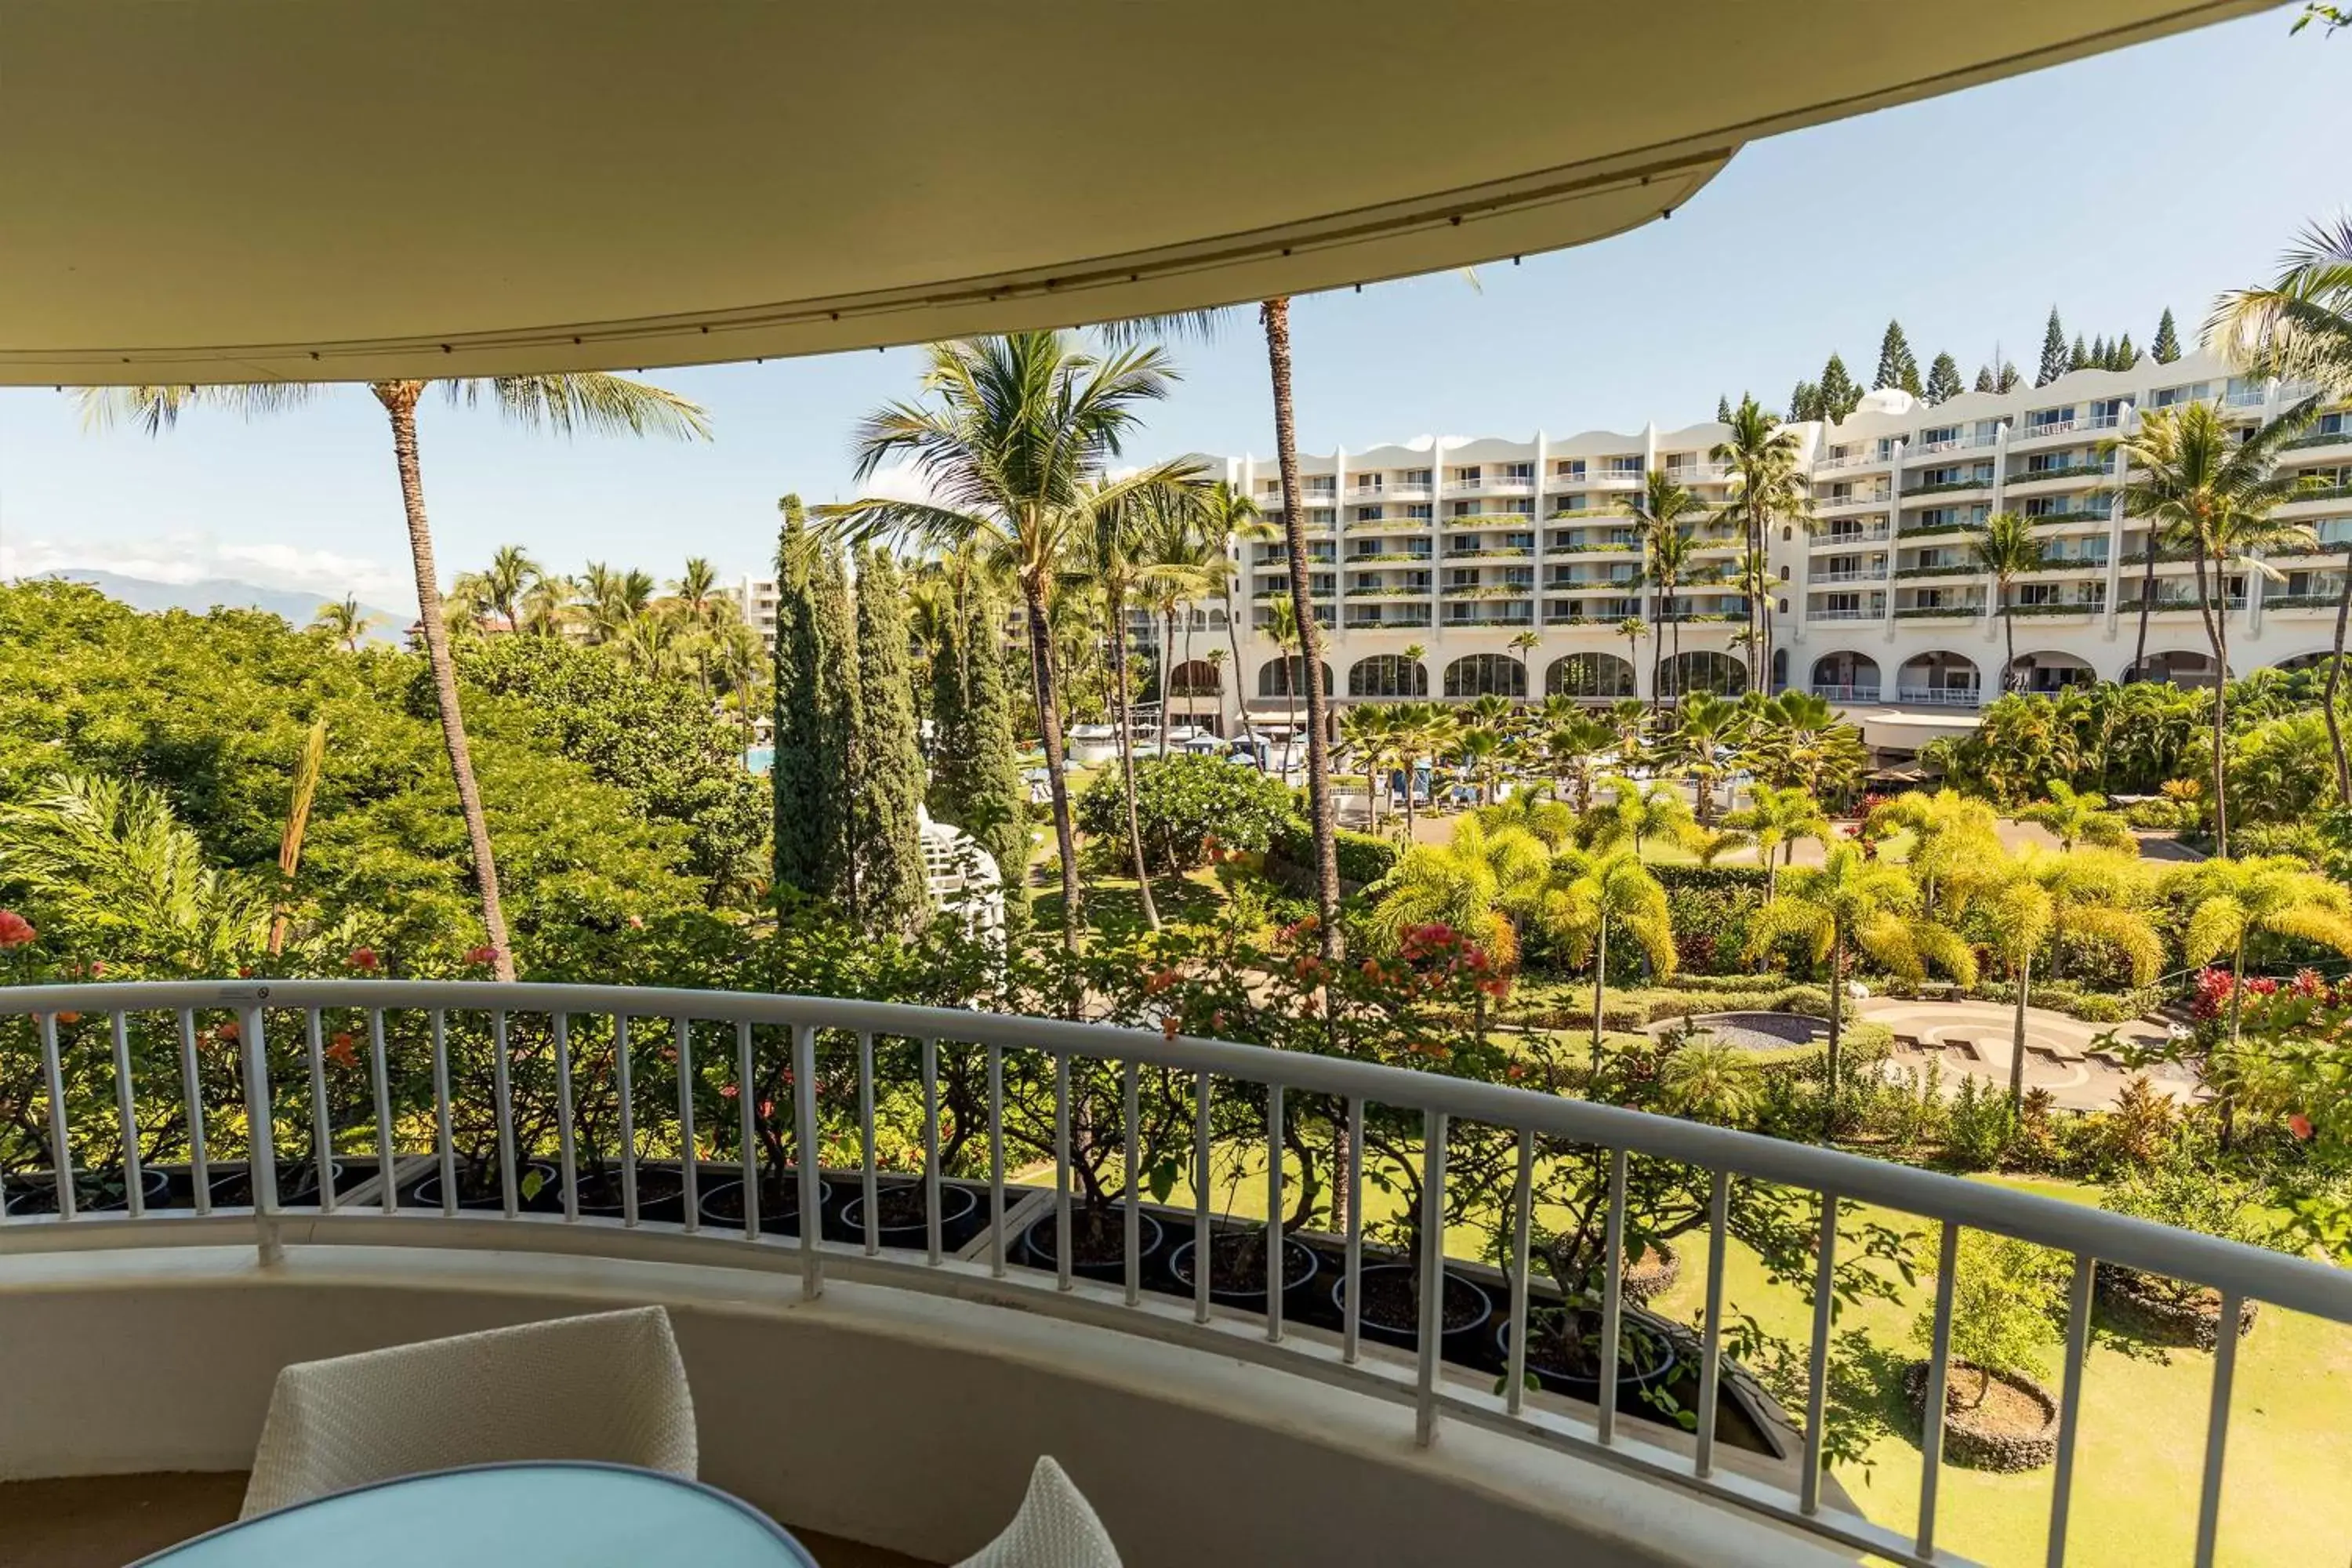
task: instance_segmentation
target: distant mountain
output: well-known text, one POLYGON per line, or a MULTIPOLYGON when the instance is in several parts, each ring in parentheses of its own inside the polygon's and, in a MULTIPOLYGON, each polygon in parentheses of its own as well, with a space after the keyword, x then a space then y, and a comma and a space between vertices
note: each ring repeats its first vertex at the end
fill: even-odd
MULTIPOLYGON (((185 584, 170 584, 135 578, 100 570, 74 567, 47 574, 54 578, 90 584, 107 595, 144 613, 180 609, 200 614, 217 606, 255 608, 277 614, 297 627, 308 626, 330 596, 306 592, 270 588, 230 579, 202 579, 185 584)), ((366 637, 370 642, 398 646, 415 616, 362 604, 361 612, 373 622, 366 637)))

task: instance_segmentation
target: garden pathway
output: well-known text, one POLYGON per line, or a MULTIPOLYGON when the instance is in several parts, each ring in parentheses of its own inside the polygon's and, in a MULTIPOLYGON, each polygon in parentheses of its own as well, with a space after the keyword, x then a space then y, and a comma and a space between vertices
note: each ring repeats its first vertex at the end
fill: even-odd
MULTIPOLYGON (((1961 1075, 1988 1081, 2006 1090, 2012 1065, 2013 1006, 1991 1002, 1945 1002, 1874 997, 1858 1004, 1861 1017, 1893 1029, 1898 1040, 1891 1063, 1916 1072, 1931 1059, 1940 1063, 1944 1084, 1956 1090, 1961 1075), (1904 1045, 1906 1038, 1917 1041, 1916 1048, 1904 1045)), ((2112 1109, 2134 1073, 2106 1054, 2096 1039, 2111 1026, 2083 1022, 2053 1010, 2027 1008, 2025 1084, 2050 1090, 2060 1107, 2083 1110, 2112 1109)), ((2153 1087, 2177 1101, 2189 1102, 2202 1094, 2201 1081, 2186 1067, 2165 1065, 2147 1070, 2153 1087)), ((2118 1043, 2160 1045, 2167 1039, 2168 1025, 2151 1019, 2113 1026, 2118 1043)))

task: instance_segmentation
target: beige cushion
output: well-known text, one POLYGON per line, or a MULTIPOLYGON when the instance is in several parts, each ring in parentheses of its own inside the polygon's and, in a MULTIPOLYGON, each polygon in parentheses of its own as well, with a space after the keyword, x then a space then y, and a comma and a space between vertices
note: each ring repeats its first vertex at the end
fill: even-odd
POLYGON ((241 1514, 247 1518, 324 1494, 400 1476, 488 1462, 541 1459, 595 1459, 631 1464, 691 1479, 697 1474, 697 1437, 690 1394, 666 1310, 653 1307, 521 1325, 284 1367, 278 1377, 241 1514))
POLYGON ((1121 1568, 1118 1552, 1093 1509, 1051 1456, 1038 1458, 1019 1513, 1003 1533, 958 1568, 1121 1568))

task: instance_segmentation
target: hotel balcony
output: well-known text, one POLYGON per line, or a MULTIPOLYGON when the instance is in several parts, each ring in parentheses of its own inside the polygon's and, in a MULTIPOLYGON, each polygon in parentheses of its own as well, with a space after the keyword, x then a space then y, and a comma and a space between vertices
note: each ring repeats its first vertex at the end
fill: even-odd
POLYGON ((1891 505, 1894 498, 1890 492, 1873 495, 1826 496, 1821 495, 1812 496, 1812 504, 1816 513, 1841 512, 1874 508, 1884 509, 1891 505))
POLYGON ((1832 525, 1809 539, 1809 549, 1815 551, 1850 547, 1858 544, 1887 541, 1893 535, 1889 522, 1882 521, 1867 524, 1841 523, 1832 525))

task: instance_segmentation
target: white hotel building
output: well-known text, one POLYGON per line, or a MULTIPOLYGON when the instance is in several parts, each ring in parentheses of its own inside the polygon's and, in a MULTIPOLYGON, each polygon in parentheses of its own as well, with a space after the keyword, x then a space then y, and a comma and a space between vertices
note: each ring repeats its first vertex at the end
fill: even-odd
MULTIPOLYGON (((2195 353, 2168 364, 2145 357, 2129 372, 2084 371, 2005 395, 1970 393, 1931 407, 1897 392, 1874 394, 1843 423, 1796 425, 1818 521, 1771 538, 1774 687, 1802 686, 1842 704, 1877 746, 1898 752, 1973 721, 1976 707, 2000 691, 2003 630, 1989 577, 1971 566, 1965 531, 2002 509, 2035 519, 2043 565, 2014 584, 2018 686, 2039 690, 2127 675, 2134 661, 2147 530, 2123 510, 2117 466, 2100 448, 2146 410, 2206 398, 2248 426, 2289 406, 2297 389, 2234 376, 2221 361, 2195 353)), ((1710 422, 1683 427, 1517 440, 1450 437, 1300 458, 1318 610, 1325 625, 1326 684, 1335 701, 1566 694, 1595 700, 1653 695, 1653 639, 1630 646, 1617 624, 1657 612, 1624 505, 1654 468, 1674 473, 1709 504, 1727 499, 1725 471, 1707 456, 1727 430, 1710 422), (1513 639, 1532 631, 1538 646, 1514 651, 1513 639)), ((2282 580, 2250 572, 2228 579, 2233 672, 2309 660, 2326 650, 2352 531, 2352 413, 2338 407, 2295 442, 2286 459, 2321 487, 2283 511, 2314 529, 2318 547, 2271 561, 2282 580)), ((1269 599, 1290 589, 1280 539, 1241 546, 1242 664, 1237 683, 1199 657, 1176 671, 1173 715, 1234 733, 1239 701, 1276 722, 1302 707, 1266 626, 1269 599)), ((1745 601, 1727 578, 1740 542, 1727 529, 1702 530, 1699 575, 1669 605, 1662 689, 1740 689, 1745 601)), ((2144 676, 2186 682, 2211 679, 2189 562, 2157 563, 2144 676)), ((1210 459, 1276 520, 1283 499, 1271 458, 1210 459)), ((1195 649, 1224 644, 1223 605, 1196 618, 1195 649)))

